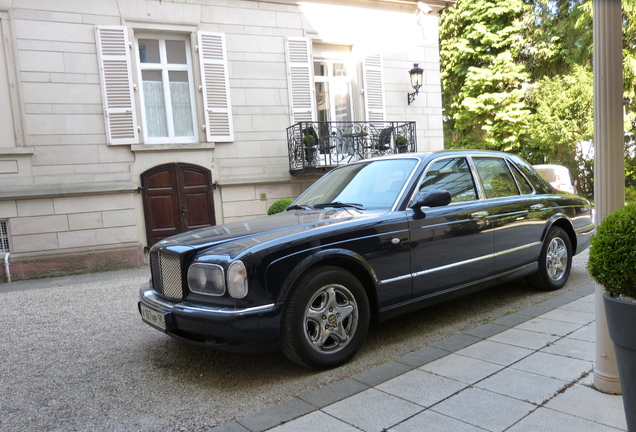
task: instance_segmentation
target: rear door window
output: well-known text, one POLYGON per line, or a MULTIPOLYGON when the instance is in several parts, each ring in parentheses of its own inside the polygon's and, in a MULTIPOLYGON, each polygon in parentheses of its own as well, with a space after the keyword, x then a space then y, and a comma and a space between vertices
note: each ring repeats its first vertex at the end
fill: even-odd
POLYGON ((522 194, 529 194, 533 193, 533 189, 526 179, 519 171, 515 166, 510 166, 511 170, 519 188, 522 194))
POLYGON ((520 193, 514 178, 505 160, 501 158, 492 158, 480 157, 473 159, 474 163, 483 186, 486 198, 495 198, 519 195, 520 193))

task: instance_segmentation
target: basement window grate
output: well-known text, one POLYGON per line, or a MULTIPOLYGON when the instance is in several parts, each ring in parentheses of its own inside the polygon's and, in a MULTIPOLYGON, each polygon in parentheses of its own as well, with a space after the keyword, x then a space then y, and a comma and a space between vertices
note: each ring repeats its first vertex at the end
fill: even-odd
POLYGON ((8 253, 10 252, 9 247, 9 239, 7 222, 5 221, 0 221, 0 253, 8 253))

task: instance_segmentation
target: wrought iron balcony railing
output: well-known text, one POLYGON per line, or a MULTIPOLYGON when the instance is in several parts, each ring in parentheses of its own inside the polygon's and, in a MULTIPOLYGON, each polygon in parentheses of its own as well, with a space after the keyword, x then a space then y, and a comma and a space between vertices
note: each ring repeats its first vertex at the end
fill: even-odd
POLYGON ((290 169, 292 174, 326 171, 328 169, 355 161, 388 154, 414 152, 417 148, 415 122, 299 122, 287 128, 287 134, 290 169))

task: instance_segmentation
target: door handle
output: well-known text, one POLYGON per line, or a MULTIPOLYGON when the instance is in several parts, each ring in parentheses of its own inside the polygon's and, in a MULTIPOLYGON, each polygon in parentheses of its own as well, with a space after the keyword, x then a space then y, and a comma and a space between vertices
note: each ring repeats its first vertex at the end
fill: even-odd
POLYGON ((182 207, 181 211, 182 217, 186 217, 186 216, 188 212, 188 210, 184 207, 182 207))
POLYGON ((538 203, 540 204, 535 204, 530 207, 531 210, 539 210, 544 208, 544 204, 538 203))
POLYGON ((471 214, 471 217, 475 219, 484 218, 488 216, 490 214, 486 211, 480 211, 471 214))

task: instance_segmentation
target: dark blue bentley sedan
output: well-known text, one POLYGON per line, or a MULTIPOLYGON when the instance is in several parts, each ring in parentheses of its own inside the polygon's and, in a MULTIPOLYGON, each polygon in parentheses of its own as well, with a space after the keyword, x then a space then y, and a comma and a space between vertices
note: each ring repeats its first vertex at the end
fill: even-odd
POLYGON ((151 281, 141 289, 139 311, 143 321, 175 338, 223 350, 249 352, 279 348, 293 361, 314 368, 331 368, 342 364, 354 356, 365 339, 371 320, 380 320, 503 281, 525 277, 540 290, 559 290, 569 277, 573 256, 588 247, 594 227, 590 202, 578 196, 555 190, 523 160, 513 155, 481 151, 444 151, 418 154, 402 154, 356 162, 330 171, 299 197, 282 213, 193 231, 163 240, 150 249, 151 281))

